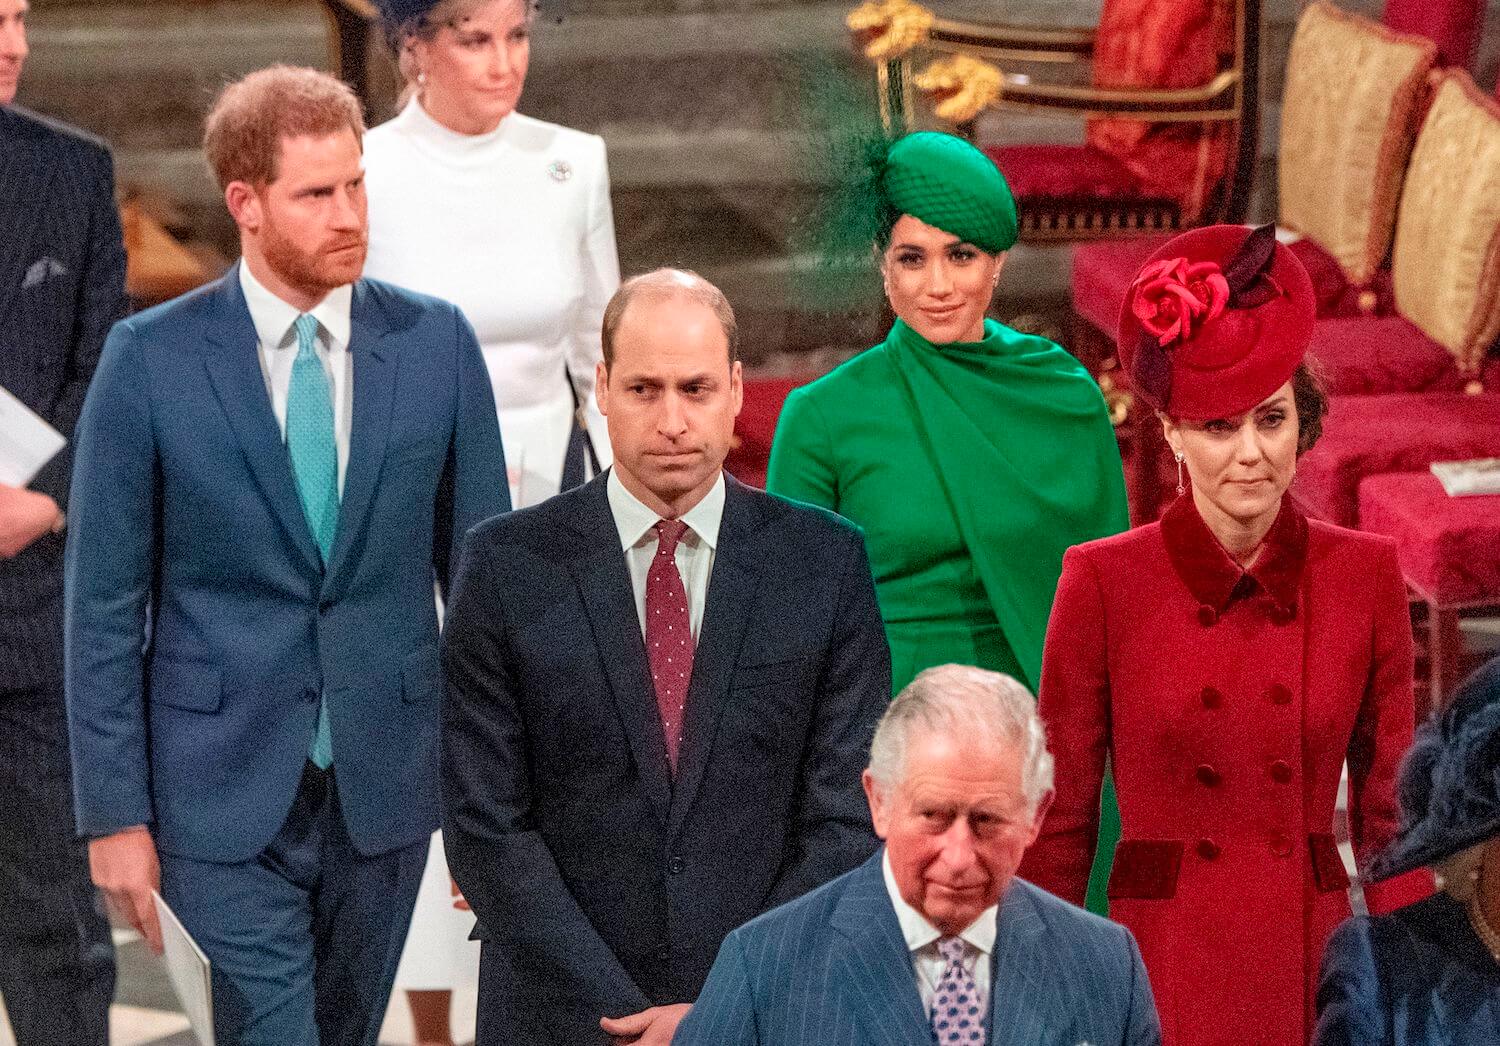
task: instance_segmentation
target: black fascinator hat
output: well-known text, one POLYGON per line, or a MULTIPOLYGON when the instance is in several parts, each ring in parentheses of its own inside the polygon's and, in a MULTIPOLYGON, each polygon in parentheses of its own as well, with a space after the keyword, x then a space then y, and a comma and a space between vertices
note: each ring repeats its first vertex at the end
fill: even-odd
POLYGON ((440 0, 374 0, 386 29, 391 31, 426 13, 436 6, 440 0))
POLYGON ((1373 860, 1365 879, 1375 882, 1438 862, 1500 834, 1500 660, 1497 656, 1462 683, 1449 705, 1419 727, 1412 748, 1403 762, 1397 789, 1403 821, 1397 839, 1373 860))

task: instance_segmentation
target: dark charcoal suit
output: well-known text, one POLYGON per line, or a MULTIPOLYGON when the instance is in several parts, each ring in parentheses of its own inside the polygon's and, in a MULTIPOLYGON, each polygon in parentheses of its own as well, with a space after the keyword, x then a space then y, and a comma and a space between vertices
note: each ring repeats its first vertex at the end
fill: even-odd
POLYGON ((695 998, 725 934, 748 919, 854 867, 876 848, 859 780, 873 728, 889 697, 889 657, 861 534, 845 520, 729 481, 691 682, 677 776, 671 777, 627 565, 606 496, 607 475, 538 506, 481 525, 470 533, 443 640, 450 687, 444 725, 445 840, 451 869, 480 919, 481 953, 480 1046, 603 1043, 598 1019, 695 998))
MULTIPOLYGON (((73 826, 72 791, 62 685, 63 537, 49 533, 0 566, 0 988, 19 1042, 77 1045, 105 1042, 107 1010, 114 984, 113 947, 73 826)), ((70 439, 105 336, 124 311, 125 260, 110 155, 98 141, 15 107, 0 107, 0 384, 70 439)), ((29 486, 67 508, 71 446, 44 467, 29 486)))

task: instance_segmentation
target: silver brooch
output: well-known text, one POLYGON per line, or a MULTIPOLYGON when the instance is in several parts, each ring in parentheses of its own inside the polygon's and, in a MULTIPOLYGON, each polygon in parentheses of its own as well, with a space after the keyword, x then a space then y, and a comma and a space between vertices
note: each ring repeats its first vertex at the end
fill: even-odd
POLYGON ((547 170, 552 179, 559 182, 564 182, 568 180, 572 177, 573 171, 571 165, 565 161, 561 160, 555 160, 549 166, 547 170))

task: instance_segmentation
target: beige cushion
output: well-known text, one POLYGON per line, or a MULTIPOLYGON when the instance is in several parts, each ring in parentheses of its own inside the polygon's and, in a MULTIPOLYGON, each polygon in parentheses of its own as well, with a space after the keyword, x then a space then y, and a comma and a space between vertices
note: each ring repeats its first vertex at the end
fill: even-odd
POLYGON ((1436 94, 1412 153, 1398 218, 1392 264, 1397 311, 1453 353, 1462 372, 1475 373, 1485 351, 1500 334, 1500 106, 1480 91, 1465 73, 1452 71, 1434 76, 1436 94))
POLYGON ((1338 261, 1347 279, 1356 286, 1368 283, 1383 262, 1388 248, 1403 174, 1424 93, 1426 76, 1436 60, 1436 44, 1424 38, 1396 33, 1319 1, 1308 8, 1299 22, 1291 45, 1284 95, 1279 156, 1280 224, 1313 239, 1338 261))

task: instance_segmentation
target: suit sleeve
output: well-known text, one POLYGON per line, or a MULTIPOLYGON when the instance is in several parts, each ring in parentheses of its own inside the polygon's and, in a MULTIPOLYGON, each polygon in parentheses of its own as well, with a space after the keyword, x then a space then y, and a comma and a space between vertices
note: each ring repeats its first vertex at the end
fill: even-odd
POLYGON ((97 837, 154 820, 149 788, 149 758, 145 715, 143 650, 148 602, 155 571, 159 478, 143 355, 131 327, 121 322, 110 335, 78 424, 65 564, 65 690, 71 737, 78 831, 97 837))
POLYGON ((602 357, 601 330, 604 310, 621 282, 612 210, 607 160, 604 143, 595 142, 598 148, 597 173, 589 192, 586 234, 581 245, 580 261, 583 295, 567 345, 567 366, 570 378, 585 412, 588 434, 603 468, 613 462, 607 427, 595 395, 595 366, 602 357))
POLYGON ((1162 1034, 1159 1017, 1145 964, 1133 935, 1127 929, 1124 934, 1128 943, 1131 979, 1130 994, 1130 1008, 1125 1037, 1125 1046, 1162 1046, 1162 1034))
POLYGON ((839 509, 838 477, 830 432, 825 417, 805 389, 796 389, 787 397, 773 438, 768 467, 767 490, 787 498, 835 511, 839 509))
POLYGON ((1385 1018, 1386 1004, 1380 997, 1378 973, 1375 966, 1368 919, 1356 917, 1344 922, 1330 938, 1324 952, 1316 998, 1317 1017, 1312 1038, 1313 1046, 1377 1046, 1391 1041, 1385 1018))
POLYGON ((1023 878, 1077 905, 1084 903, 1097 843, 1100 814, 1100 795, 1109 744, 1109 689, 1103 596, 1095 571, 1083 550, 1075 546, 1067 551, 1046 634, 1039 699, 1039 713, 1047 729, 1050 750, 1054 758, 1056 795, 1037 841, 1028 852, 1019 871, 1023 878))
POLYGON ((703 988, 689 1013, 679 1026, 672 1041, 673 1046, 757 1046, 762 1041, 758 1031, 754 987, 739 930, 725 938, 703 988))
POLYGON ((475 534, 464 550, 442 638, 448 688, 443 720, 442 771, 445 807, 444 838, 449 867, 488 939, 501 940, 528 975, 549 981, 555 994, 601 1016, 619 1016, 645 1009, 650 1003, 586 917, 567 886, 531 815, 532 797, 526 750, 526 730, 517 698, 518 687, 505 634, 504 609, 491 560, 495 553, 475 534))
POLYGON ((794 820, 794 839, 767 904, 768 908, 789 901, 859 865, 878 847, 860 782, 874 730, 889 701, 891 684, 890 655, 863 540, 853 531, 845 556, 837 614, 817 692, 817 704, 803 754, 794 820))
MULTIPOLYGON (((1393 839, 1400 823, 1395 791, 1400 762, 1412 742, 1414 730, 1413 660, 1412 637, 1405 591, 1393 545, 1383 544, 1373 572, 1374 628, 1371 669, 1347 754, 1350 779, 1349 816, 1351 841, 1361 868, 1393 839)), ((1433 878, 1424 869, 1364 888, 1370 913, 1382 915, 1431 894, 1433 878)))
POLYGON ((457 559, 466 532, 483 520, 511 509, 504 454, 490 379, 472 327, 456 308, 452 313, 456 326, 456 416, 449 452, 436 497, 434 545, 434 567, 445 599, 450 588, 452 566, 457 559))
POLYGON ((82 195, 88 229, 87 251, 74 310, 72 338, 67 355, 65 381, 47 421, 68 440, 69 444, 33 478, 30 489, 50 495, 66 512, 74 452, 72 440, 87 391, 110 328, 126 314, 125 283, 126 263, 122 232, 115 198, 112 160, 106 149, 89 145, 79 150, 91 175, 82 195))

